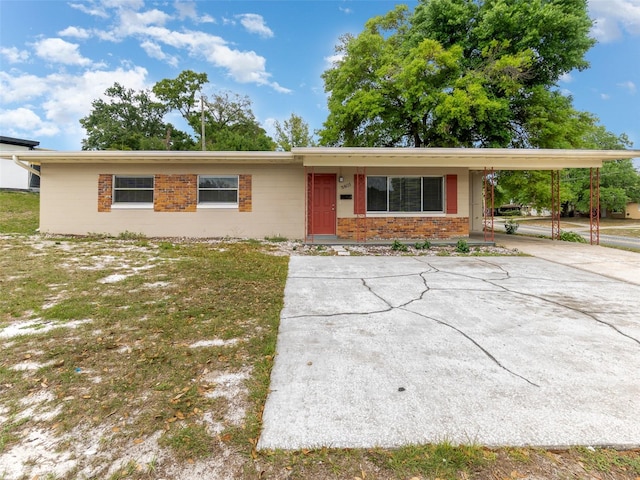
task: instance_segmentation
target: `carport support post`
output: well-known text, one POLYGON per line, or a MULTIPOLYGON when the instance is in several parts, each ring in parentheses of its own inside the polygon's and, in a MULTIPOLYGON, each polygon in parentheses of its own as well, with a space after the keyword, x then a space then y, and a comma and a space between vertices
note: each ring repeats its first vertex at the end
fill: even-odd
POLYGON ((552 240, 560 240, 560 214, 561 210, 560 199, 560 171, 556 170, 551 170, 551 205, 552 227, 552 232, 551 236, 552 240))
POLYGON ((591 168, 590 171, 590 241, 591 245, 600 245, 600 234, 599 230, 600 226, 600 168, 591 168))
POLYGON ((492 167, 489 171, 485 166, 483 174, 483 225, 484 241, 495 241, 494 222, 494 202, 495 198, 494 183, 494 170, 492 167))

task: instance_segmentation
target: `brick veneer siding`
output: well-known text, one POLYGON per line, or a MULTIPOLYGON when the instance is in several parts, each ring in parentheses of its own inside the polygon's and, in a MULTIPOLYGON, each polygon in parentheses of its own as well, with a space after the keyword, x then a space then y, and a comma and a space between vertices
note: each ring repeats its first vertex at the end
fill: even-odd
POLYGON ((239 212, 252 212, 252 176, 244 174, 239 176, 239 212))
POLYGON ((113 174, 99 174, 98 183, 98 212, 110 212, 111 210, 113 191, 113 174))
POLYGON ((161 212, 195 212, 197 208, 197 175, 193 174, 156 174, 154 181, 154 211, 161 212))
MULTIPOLYGON (((197 198, 198 192, 197 175, 193 174, 155 174, 154 179, 154 211, 161 212, 195 212, 197 208, 197 198)), ((113 174, 100 174, 98 181, 98 212, 110 212, 113 199, 113 174)), ((252 212, 252 175, 239 175, 239 212, 252 212)))
POLYGON ((467 236, 469 235, 469 217, 369 217, 365 218, 338 218, 337 236, 343 239, 356 240, 364 238, 368 240, 379 239, 389 240, 394 239, 444 239, 467 236))

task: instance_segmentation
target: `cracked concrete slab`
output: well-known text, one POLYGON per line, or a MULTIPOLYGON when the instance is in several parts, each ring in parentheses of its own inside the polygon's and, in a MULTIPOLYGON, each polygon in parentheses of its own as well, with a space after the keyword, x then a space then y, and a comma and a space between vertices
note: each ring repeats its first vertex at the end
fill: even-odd
POLYGON ((613 445, 621 447, 640 446, 640 315, 638 308, 640 286, 536 258, 516 257, 308 257, 291 257, 273 373, 258 447, 264 449, 293 449, 321 447, 386 447, 448 440, 454 443, 524 446, 613 445))

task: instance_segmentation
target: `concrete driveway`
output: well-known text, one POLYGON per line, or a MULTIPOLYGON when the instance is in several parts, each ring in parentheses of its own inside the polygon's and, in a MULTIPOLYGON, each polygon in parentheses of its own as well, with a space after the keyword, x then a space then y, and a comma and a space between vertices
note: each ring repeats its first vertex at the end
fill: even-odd
POLYGON ((367 447, 442 442, 522 446, 614 445, 620 447, 640 446, 640 285, 532 257, 431 257, 291 257, 270 393, 265 408, 259 448, 367 447))

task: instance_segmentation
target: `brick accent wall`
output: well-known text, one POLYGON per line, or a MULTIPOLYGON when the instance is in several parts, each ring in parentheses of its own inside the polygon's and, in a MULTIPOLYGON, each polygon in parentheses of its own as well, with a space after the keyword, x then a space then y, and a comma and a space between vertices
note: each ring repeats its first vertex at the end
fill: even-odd
POLYGON ((110 212, 111 210, 113 191, 113 174, 99 174, 98 181, 98 212, 110 212))
POLYGON ((241 174, 239 177, 239 212, 252 212, 252 175, 241 174))
POLYGON ((154 211, 161 212, 195 212, 197 208, 197 175, 193 174, 156 174, 154 182, 154 211))
POLYGON ((388 240, 397 239, 447 239, 457 237, 465 237, 469 235, 469 217, 368 217, 366 218, 338 218, 337 236, 344 239, 357 240, 366 237, 367 240, 378 239, 388 240), (360 226, 360 232, 357 231, 360 226))

